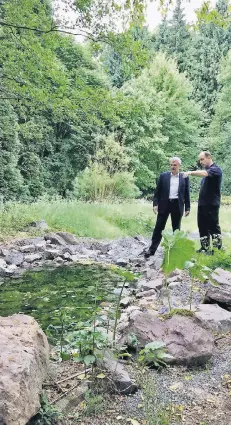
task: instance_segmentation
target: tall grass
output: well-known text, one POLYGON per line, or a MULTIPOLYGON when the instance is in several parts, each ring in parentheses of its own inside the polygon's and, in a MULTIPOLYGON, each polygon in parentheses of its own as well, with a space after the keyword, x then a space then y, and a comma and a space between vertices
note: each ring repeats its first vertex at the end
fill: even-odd
MULTIPOLYGON (((22 233, 24 228, 29 222, 44 219, 52 230, 59 230, 71 232, 81 237, 104 238, 106 239, 117 238, 128 235, 134 236, 138 234, 146 235, 150 237, 155 223, 156 217, 153 212, 151 203, 143 201, 132 201, 128 203, 86 203, 74 201, 66 201, 62 200, 50 201, 46 201, 42 200, 31 204, 9 203, 4 206, 0 206, 0 237, 4 238, 22 233)), ((190 216, 182 219, 182 230, 193 232, 197 230, 196 211, 196 204, 193 204, 190 216)), ((221 206, 220 219, 222 231, 231 232, 231 206, 221 206)), ((167 228, 172 227, 169 219, 167 228)))

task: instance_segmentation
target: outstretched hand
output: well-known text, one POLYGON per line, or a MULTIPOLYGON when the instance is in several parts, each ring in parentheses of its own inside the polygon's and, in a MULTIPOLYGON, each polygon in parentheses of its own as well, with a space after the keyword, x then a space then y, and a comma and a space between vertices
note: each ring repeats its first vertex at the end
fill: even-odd
POLYGON ((158 212, 158 206, 154 206, 153 209, 153 211, 156 215, 158 212))
POLYGON ((185 172, 183 172, 183 178, 186 178, 190 176, 191 174, 191 172, 189 171, 185 172))

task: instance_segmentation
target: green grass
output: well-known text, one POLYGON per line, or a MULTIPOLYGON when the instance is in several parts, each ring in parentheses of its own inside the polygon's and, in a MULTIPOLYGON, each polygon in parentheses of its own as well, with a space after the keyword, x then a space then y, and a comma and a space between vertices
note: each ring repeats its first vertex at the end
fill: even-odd
MULTIPOLYGON (((84 203, 75 201, 67 202, 69 201, 41 201, 30 204, 9 203, 4 206, 0 207, 0 236, 2 239, 19 234, 29 222, 44 219, 52 230, 61 230, 71 232, 79 236, 86 237, 110 239, 117 238, 128 235, 134 236, 139 234, 151 236, 152 231, 155 223, 156 217, 153 212, 151 203, 142 201, 135 201, 128 203, 106 203, 102 204, 98 203, 84 203)), ((222 205, 220 213, 220 219, 222 231, 231 232, 231 205, 222 205)), ((193 204, 190 216, 182 219, 182 230, 193 232, 197 230, 197 224, 196 213, 197 205, 193 204)), ((169 220, 166 228, 171 228, 171 224, 169 220)))

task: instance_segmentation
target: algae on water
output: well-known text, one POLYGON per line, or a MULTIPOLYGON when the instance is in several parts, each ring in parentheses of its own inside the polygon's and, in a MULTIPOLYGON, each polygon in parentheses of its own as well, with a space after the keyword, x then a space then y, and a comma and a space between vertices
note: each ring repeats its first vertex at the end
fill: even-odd
POLYGON ((117 285, 125 279, 131 281, 133 277, 131 273, 127 276, 127 272, 114 267, 110 267, 94 264, 77 264, 73 266, 64 266, 52 269, 34 272, 26 272, 20 279, 12 279, 6 278, 0 288, 0 316, 7 316, 16 313, 23 313, 33 316, 40 324, 44 331, 50 325, 56 326, 60 324, 60 311, 65 309, 71 321, 85 321, 91 318, 92 313, 96 300, 99 305, 101 301, 113 301, 115 298, 113 291, 117 285))

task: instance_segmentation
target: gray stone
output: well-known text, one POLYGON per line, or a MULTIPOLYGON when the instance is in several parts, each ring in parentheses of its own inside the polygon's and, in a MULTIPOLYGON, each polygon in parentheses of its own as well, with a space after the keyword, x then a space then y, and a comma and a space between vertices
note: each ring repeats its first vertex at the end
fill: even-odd
POLYGON ((42 255, 38 253, 34 253, 36 254, 29 254, 25 256, 25 262, 30 263, 34 263, 32 262, 38 261, 42 259, 42 255))
POLYGON ((64 260, 71 261, 75 261, 75 259, 72 260, 72 256, 74 259, 74 255, 73 257, 69 252, 65 252, 65 253, 60 255, 62 259, 63 257, 64 260))
POLYGON ((145 263, 145 259, 141 257, 136 257, 138 258, 130 258, 130 262, 134 264, 136 267, 140 267, 145 263))
POLYGON ((120 306, 124 308, 128 307, 132 302, 132 298, 130 297, 125 297, 123 298, 122 298, 120 302, 120 306))
MULTIPOLYGON (((130 291, 128 289, 124 288, 123 291, 122 296, 126 297, 130 295, 130 291)), ((119 296, 121 292, 121 288, 115 288, 113 292, 115 296, 116 295, 119 296)))
POLYGON ((135 305, 130 305, 132 306, 128 306, 126 310, 126 313, 130 315, 132 312, 139 310, 139 307, 135 305))
POLYGON ((176 268, 176 269, 169 273, 169 278, 176 277, 177 276, 181 276, 182 272, 182 271, 176 268))
POLYGON ((138 241, 131 237, 127 237, 116 241, 113 241, 110 246, 110 250, 108 252, 108 256, 111 257, 112 261, 115 262, 120 258, 128 262, 133 258, 136 258, 143 253, 143 248, 142 244, 138 241))
POLYGON ((53 232, 51 233, 49 233, 44 236, 44 237, 46 241, 50 241, 49 243, 56 245, 58 245, 62 246, 66 245, 66 241, 63 238, 63 237, 53 232))
POLYGON ((122 258, 118 258, 120 259, 116 260, 116 265, 123 267, 126 267, 128 263, 128 261, 122 258))
POLYGON ((157 271, 150 268, 148 268, 146 272, 147 279, 152 279, 152 280, 157 278, 158 274, 157 271))
POLYGON ((55 234, 59 236, 64 240, 65 244, 73 245, 78 244, 78 240, 76 236, 70 233, 66 232, 58 232, 55 234))
POLYGON ((24 315, 15 315, 8 317, 0 317, 0 332, 1 336, 0 343, 0 363, 1 367, 0 380, 0 416, 2 424, 13 425, 24 425, 28 422, 30 418, 36 414, 40 406, 40 395, 42 391, 42 384, 46 376, 49 357, 49 346, 46 337, 35 320, 31 317, 24 315))
POLYGON ((9 255, 10 253, 11 252, 7 249, 3 248, 0 250, 1 255, 4 257, 9 255))
POLYGON ((223 309, 216 304, 202 304, 197 306, 195 312, 195 316, 208 328, 214 330, 212 331, 226 332, 230 332, 231 330, 231 312, 228 311, 223 309))
POLYGON ((170 284, 175 282, 179 282, 181 279, 180 275, 175 275, 177 276, 170 277, 167 279, 167 283, 170 284))
POLYGON ((147 281, 143 286, 143 291, 152 289, 159 290, 163 287, 164 283, 162 278, 159 278, 155 280, 147 281))
POLYGON ((142 289, 143 290, 144 285, 148 282, 146 281, 148 280, 142 279, 138 281, 137 284, 137 290, 139 293, 142 289))
POLYGON ((46 245, 45 239, 44 241, 39 242, 35 243, 36 250, 40 252, 43 251, 46 245))
POLYGON ((5 257, 5 260, 7 264, 14 264, 18 266, 19 266, 23 263, 24 259, 24 255, 20 252, 14 251, 15 252, 11 251, 10 254, 5 257))
POLYGON ((142 298, 139 300, 139 307, 150 309, 151 308, 156 308, 157 295, 153 295, 148 297, 142 298))
POLYGON ((64 261, 61 257, 57 257, 56 260, 57 263, 60 264, 64 263, 64 261))
POLYGON ((82 256, 78 254, 74 254, 76 255, 71 255, 67 257, 66 258, 74 262, 76 262, 80 260, 82 256))
POLYGON ((0 259, 0 267, 5 268, 7 265, 5 260, 1 258, 0 259))
POLYGON ((52 260, 59 256, 61 252, 59 249, 53 249, 49 248, 51 249, 45 249, 44 252, 44 258, 50 260, 52 260))
POLYGON ((140 299, 141 298, 149 297, 155 295, 156 295, 156 291, 155 289, 151 289, 149 290, 136 293, 136 298, 140 299))
POLYGON ((75 245, 66 245, 68 246, 64 246, 62 249, 62 254, 67 253, 71 254, 72 255, 78 254, 79 252, 79 247, 75 245))
POLYGON ((17 266, 14 264, 9 265, 5 270, 5 274, 6 272, 5 276, 13 276, 17 270, 17 266))
POLYGON ((228 271, 221 269, 222 268, 218 268, 214 270, 214 271, 211 275, 212 280, 217 284, 222 285, 231 285, 231 273, 228 271))
POLYGON ((173 364, 192 365, 203 365, 211 358, 214 348, 214 344, 212 335, 198 324, 198 320, 192 317, 175 315, 171 318, 166 320, 162 320, 149 312, 134 312, 130 317, 129 325, 120 338, 119 343, 124 344, 128 344, 128 335, 132 333, 136 335, 140 348, 153 341, 162 341, 166 344, 169 354, 174 357, 169 362, 173 364))
POLYGON ((117 360, 113 357, 113 352, 112 354, 109 350, 102 355, 104 355, 103 359, 99 359, 98 362, 99 367, 109 373, 111 380, 112 384, 110 388, 110 392, 114 393, 119 393, 123 395, 128 395, 132 394, 137 391, 138 387, 131 379, 127 371, 121 362, 117 360))
POLYGON ((0 266, 0 277, 6 277, 7 276, 7 272, 5 271, 8 270, 4 267, 0 266))
POLYGON ((222 307, 230 311, 231 311, 231 286, 229 285, 221 284, 223 285, 215 286, 210 286, 207 290, 204 299, 204 303, 207 304, 217 304, 222 307))
POLYGON ((31 253, 35 252, 35 245, 25 245, 21 247, 20 246, 20 251, 24 253, 31 253))
POLYGON ((175 282, 170 283, 168 286, 169 289, 173 289, 181 286, 181 282, 177 281, 173 281, 175 282))

